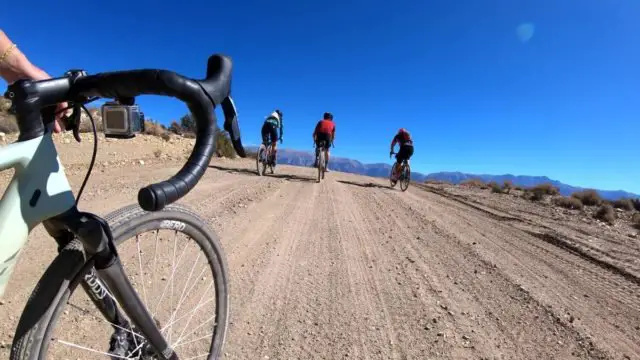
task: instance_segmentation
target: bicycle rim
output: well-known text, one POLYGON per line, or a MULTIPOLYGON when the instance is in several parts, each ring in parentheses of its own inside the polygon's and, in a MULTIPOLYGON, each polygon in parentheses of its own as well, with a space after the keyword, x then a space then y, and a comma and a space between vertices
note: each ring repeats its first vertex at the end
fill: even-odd
MULTIPOLYGON (((195 358, 218 359, 225 339, 228 319, 227 265, 222 249, 216 236, 197 215, 184 207, 171 205, 164 210, 152 213, 145 212, 135 204, 110 214, 107 219, 112 225, 114 235, 125 270, 143 302, 155 319, 166 338, 181 358, 195 358), (198 255, 192 253, 194 246, 185 243, 178 235, 188 235, 195 243, 195 249, 201 250, 198 255), (144 234, 152 234, 150 244, 140 237, 144 234), (140 259, 145 255, 152 261, 144 262, 140 259), (181 279, 186 279, 185 284, 175 285, 181 279)), ((102 316, 82 291, 73 293, 85 273, 79 270, 73 281, 58 287, 61 273, 53 273, 48 270, 42 278, 24 313, 29 312, 29 307, 48 309, 49 316, 43 316, 36 322, 21 318, 11 359, 62 358, 110 358, 106 352, 113 328, 102 316), (51 301, 51 297, 42 296, 43 292, 47 294, 58 292, 57 302, 51 301), (32 325, 25 335, 18 338, 21 329, 32 325)), ((128 329, 132 344, 125 358, 140 359, 145 340, 128 329)), ((76 253, 81 246, 76 239, 74 243, 76 253)), ((50 268, 55 268, 56 261, 60 262, 63 251, 50 268)))

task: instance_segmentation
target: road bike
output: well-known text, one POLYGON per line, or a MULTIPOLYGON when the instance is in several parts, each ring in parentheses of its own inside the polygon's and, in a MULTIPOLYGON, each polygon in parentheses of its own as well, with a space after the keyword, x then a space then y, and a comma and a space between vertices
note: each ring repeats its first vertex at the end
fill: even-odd
MULTIPOLYGON (((398 181, 400 182, 400 188, 403 192, 407 190, 409 186, 410 182, 411 174, 410 166, 407 160, 405 158, 400 164, 400 170, 397 169, 398 164, 397 160, 393 166, 390 175, 390 184, 392 188, 395 187, 398 181), (395 174, 400 174, 396 177, 398 178, 394 177, 395 174)), ((396 153, 391 153, 391 156, 395 154, 396 153)))
POLYGON ((274 165, 275 161, 274 157, 273 146, 272 144, 266 144, 262 143, 259 147, 256 158, 256 163, 257 171, 259 176, 263 176, 265 173, 268 166, 272 175, 274 172, 274 165))
POLYGON ((199 358, 216 359, 220 356, 225 339, 229 318, 228 270, 224 253, 218 238, 202 218, 183 205, 172 204, 194 188, 207 169, 215 148, 216 119, 214 110, 219 104, 224 114, 224 129, 228 132, 238 156, 246 157, 241 141, 236 109, 230 94, 232 65, 231 58, 215 54, 208 59, 206 79, 200 80, 190 79, 171 71, 150 69, 109 72, 90 75, 81 70, 69 70, 63 77, 39 81, 21 80, 9 85, 5 95, 12 103, 20 133, 17 141, 0 149, 0 171, 13 168, 15 172, 0 203, 0 296, 3 295, 19 254, 32 230, 40 223, 58 245, 58 254, 35 287, 20 317, 11 348, 11 359, 79 358, 144 359, 161 359, 170 360, 199 358), (138 203, 116 210, 103 218, 92 213, 80 211, 77 206, 96 159, 97 141, 95 123, 84 105, 99 98, 112 98, 126 104, 142 94, 175 97, 186 103, 197 125, 195 145, 185 165, 168 180, 143 187, 138 192, 138 203), (52 131, 55 119, 55 103, 69 103, 73 113, 67 120, 66 130, 72 130, 77 141, 81 110, 87 112, 93 125, 94 143, 93 156, 78 195, 74 196, 53 142, 52 131), (149 278, 155 279, 164 269, 172 276, 165 278, 161 297, 147 294, 156 290, 149 278), (194 310, 204 307, 209 320, 199 327, 191 322, 197 321, 194 310), (153 254, 153 269, 143 272, 142 255, 153 254), (149 233, 156 241, 143 253, 141 237, 149 233), (178 241, 178 235, 194 239, 197 255, 185 252, 192 245, 182 240, 178 241), (84 309, 69 300, 79 284, 85 290, 76 294, 84 309), (191 268, 181 277, 176 276, 183 258, 191 268), (95 344, 96 349, 69 341, 71 336, 95 344), (55 329, 68 319, 70 329, 57 334, 55 329), (138 249, 136 253, 118 251, 128 244, 138 249), (174 236, 173 242, 158 234, 164 229, 174 236), (163 302, 166 294, 180 294, 176 303, 173 299, 163 302), (187 279, 187 286, 175 288, 175 280, 187 279), (191 290, 207 284, 203 294, 191 290), (85 308, 91 306, 98 308, 95 315, 85 308), (83 326, 94 319, 99 322, 94 326, 83 326), (178 314, 181 309, 190 311, 184 316, 178 314), (196 273, 196 263, 201 264, 202 270, 196 273), (162 310, 168 308, 167 316, 161 315, 162 310), (129 267, 126 258, 136 265, 129 267), (134 237, 136 242, 125 242, 134 237), (98 338, 104 332, 104 341, 98 338))

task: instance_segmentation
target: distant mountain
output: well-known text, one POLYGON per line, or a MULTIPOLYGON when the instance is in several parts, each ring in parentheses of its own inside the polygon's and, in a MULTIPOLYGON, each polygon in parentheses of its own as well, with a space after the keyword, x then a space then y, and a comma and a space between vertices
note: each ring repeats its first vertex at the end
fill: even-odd
MULTIPOLYGON (((561 194, 565 196, 577 191, 584 190, 584 188, 569 185, 549 178, 545 176, 528 176, 507 174, 501 175, 475 174, 470 174, 459 172, 442 172, 427 174, 412 172, 412 179, 418 182, 422 182, 426 180, 433 180, 444 181, 457 184, 470 179, 480 179, 486 182, 494 181, 500 184, 507 180, 511 181, 515 185, 525 187, 529 187, 544 183, 550 183, 559 188, 561 194)), ((346 158, 335 157, 331 157, 328 167, 332 170, 376 177, 388 177, 391 169, 391 163, 386 163, 364 164, 359 161, 346 158)), ((291 150, 287 149, 278 149, 278 163, 297 166, 311 166, 314 161, 314 157, 311 152, 291 150)), ((640 195, 620 190, 597 190, 602 197, 610 200, 614 200, 625 197, 630 198, 640 198, 640 195)), ((248 147, 248 151, 255 151, 256 147, 248 147)))

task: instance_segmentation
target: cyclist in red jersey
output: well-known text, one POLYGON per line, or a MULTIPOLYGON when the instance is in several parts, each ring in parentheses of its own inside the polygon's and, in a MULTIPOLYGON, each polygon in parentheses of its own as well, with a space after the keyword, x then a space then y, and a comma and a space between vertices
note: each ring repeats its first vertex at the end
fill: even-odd
POLYGON ((399 169, 401 164, 403 160, 409 160, 414 152, 413 142, 410 134, 405 128, 400 128, 391 143, 390 156, 394 154, 394 147, 398 142, 400 146, 398 153, 396 155, 396 162, 393 167, 394 179, 397 178, 397 169, 399 169))
MULTIPOLYGON (((325 112, 322 120, 318 122, 313 133, 313 137, 316 148, 316 159, 318 154, 317 152, 321 150, 318 144, 323 141, 325 145, 322 150, 325 151, 325 164, 326 170, 328 173, 329 151, 330 146, 334 144, 333 143, 335 136, 335 124, 333 121, 333 116, 330 112, 325 112)), ((317 167, 317 163, 314 162, 314 167, 317 167)))

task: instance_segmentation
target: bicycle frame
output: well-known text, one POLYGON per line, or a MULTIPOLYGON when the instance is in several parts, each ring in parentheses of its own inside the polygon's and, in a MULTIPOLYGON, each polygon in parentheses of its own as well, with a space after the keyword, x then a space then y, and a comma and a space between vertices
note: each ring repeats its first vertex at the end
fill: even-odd
MULTIPOLYGON (((75 205, 75 198, 59 158, 50 131, 41 136, 30 140, 16 142, 0 148, 0 171, 15 168, 15 173, 0 202, 0 297, 4 294, 9 279, 12 274, 20 252, 26 244, 29 233, 42 222, 50 236, 54 237, 61 248, 75 237, 81 241, 87 255, 87 263, 94 264, 98 277, 91 279, 95 282, 85 285, 86 277, 83 286, 94 303, 110 323, 121 326, 125 324, 113 299, 104 296, 107 288, 121 304, 126 304, 125 311, 131 320, 146 337, 157 352, 167 359, 178 359, 177 355, 169 346, 129 281, 119 260, 108 224, 97 216, 89 213, 79 212, 75 205)), ((28 316, 37 316, 45 313, 49 309, 38 309, 38 313, 28 316)), ((92 271, 91 267, 85 267, 87 271, 92 271)))
POLYGON ((28 236, 32 229, 45 220, 60 214, 72 208, 75 203, 75 199, 54 145, 52 137, 50 133, 43 136, 27 141, 13 143, 0 148, 0 172, 12 168, 16 171, 0 202, 0 297, 4 294, 5 289, 11 275, 20 252, 27 242, 28 236))

